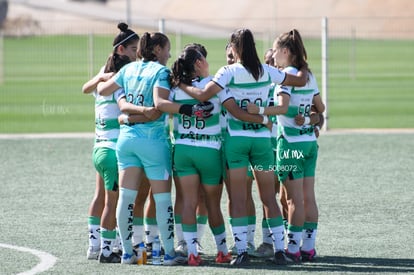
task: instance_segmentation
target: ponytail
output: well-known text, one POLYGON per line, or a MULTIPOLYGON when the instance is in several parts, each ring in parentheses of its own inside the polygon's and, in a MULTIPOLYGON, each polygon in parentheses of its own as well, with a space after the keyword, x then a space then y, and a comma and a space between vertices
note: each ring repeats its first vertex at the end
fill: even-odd
POLYGON ((193 47, 187 47, 178 59, 174 63, 171 68, 171 72, 170 79, 172 87, 177 87, 181 83, 188 85, 191 85, 195 77, 195 70, 194 66, 195 62, 203 57, 202 53, 193 47))

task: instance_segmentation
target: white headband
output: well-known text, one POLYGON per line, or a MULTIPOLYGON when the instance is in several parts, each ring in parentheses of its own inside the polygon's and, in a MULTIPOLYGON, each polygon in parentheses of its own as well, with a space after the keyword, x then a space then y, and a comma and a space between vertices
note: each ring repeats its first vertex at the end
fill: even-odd
POLYGON ((120 42, 113 46, 113 49, 115 49, 122 44, 134 36, 138 36, 137 35, 136 33, 133 33, 127 37, 120 42))

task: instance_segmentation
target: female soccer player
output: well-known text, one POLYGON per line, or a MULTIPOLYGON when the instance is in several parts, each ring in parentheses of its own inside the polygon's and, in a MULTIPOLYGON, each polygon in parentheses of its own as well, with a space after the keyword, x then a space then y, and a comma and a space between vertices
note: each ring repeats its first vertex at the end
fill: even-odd
MULTIPOLYGON (((224 221, 220 206, 222 191, 222 158, 221 145, 222 141, 221 134, 221 110, 220 101, 227 99, 224 90, 219 96, 212 97, 209 101, 215 106, 209 117, 202 119, 179 114, 175 114, 173 120, 174 132, 174 171, 178 178, 177 183, 181 192, 182 208, 181 219, 184 238, 188 251, 188 265, 196 266, 200 265, 202 261, 197 249, 197 225, 196 212, 199 201, 200 184, 204 191, 208 214, 209 224, 214 236, 218 252, 216 259, 216 263, 229 263, 232 258, 227 249, 224 221)), ((198 100, 192 98, 177 86, 181 83, 202 88, 210 80, 208 63, 199 46, 188 46, 174 63, 172 67, 172 87, 173 101, 183 103, 197 104, 198 100)))
MULTIPOLYGON (((275 196, 273 165, 273 155, 269 130, 265 125, 269 124, 267 116, 263 117, 262 124, 248 123, 237 118, 229 111, 227 126, 228 133, 225 139, 224 151, 225 150, 226 163, 229 169, 230 205, 231 224, 238 255, 230 264, 235 265, 246 265, 249 261, 247 251, 247 231, 248 221, 246 205, 247 191, 247 170, 250 164, 255 168, 254 173, 263 205, 266 213, 266 217, 274 237, 275 260, 276 264, 286 264, 283 240, 284 236, 283 221, 275 196)), ((193 97, 201 101, 207 100, 224 89, 232 94, 241 108, 246 108, 249 102, 253 102, 263 107, 267 105, 270 84, 274 82, 301 86, 306 83, 306 73, 299 77, 281 72, 276 68, 266 65, 262 65, 258 57, 253 36, 249 29, 241 29, 236 31, 231 35, 230 42, 236 63, 232 65, 222 67, 211 81, 202 90, 185 84, 179 86, 193 97)))
POLYGON ((106 64, 96 76, 84 84, 82 88, 83 92, 87 94, 92 92, 95 97, 95 141, 93 155, 93 161, 97 172, 95 196, 90 205, 89 210, 88 226, 89 232, 89 247, 87 253, 87 259, 98 259, 102 263, 119 263, 121 260, 118 254, 113 252, 116 238, 116 220, 115 215, 118 196, 118 174, 116 154, 115 153, 116 143, 119 133, 119 128, 118 117, 121 113, 117 104, 118 100, 123 96, 123 91, 119 90, 115 93, 109 96, 101 96, 96 93, 96 88, 99 82, 107 80, 124 65, 132 61, 136 61, 136 53, 139 36, 133 31, 129 29, 127 24, 119 22, 118 27, 120 31, 113 41, 113 52, 109 57, 106 64))
MULTIPOLYGON (((277 163, 278 177, 286 192, 288 208, 288 223, 286 256, 290 262, 299 263, 302 259, 312 261, 316 255, 315 246, 315 240, 317 228, 318 214, 314 191, 314 180, 318 149, 311 118, 312 108, 318 113, 322 113, 325 107, 321 99, 315 78, 309 69, 307 84, 303 87, 277 86, 278 105, 273 107, 261 108, 253 104, 248 105, 248 111, 252 113, 262 113, 268 115, 278 115, 278 126, 277 163)), ((281 35, 274 41, 273 48, 276 65, 281 68, 287 73, 296 73, 298 68, 307 67, 307 54, 299 32, 295 29, 281 35)))
POLYGON ((165 66, 170 56, 170 42, 167 36, 159 32, 151 33, 146 32, 140 40, 138 52, 139 61, 131 63, 124 67, 111 79, 98 85, 98 92, 102 95, 109 95, 120 87, 124 89, 127 102, 131 103, 128 108, 123 110, 129 113, 139 113, 151 119, 158 118, 152 121, 141 123, 130 122, 128 116, 121 127, 117 146, 117 150, 120 184, 120 196, 117 207, 117 220, 123 247, 122 264, 136 264, 136 257, 131 244, 133 206, 144 172, 149 180, 156 206, 156 218, 165 252, 163 265, 175 265, 183 263, 187 260, 174 252, 174 217, 171 199, 171 155, 165 123, 165 113, 179 113, 191 116, 197 114, 203 116, 203 111, 196 106, 185 104, 175 104, 168 100, 170 92, 169 69, 165 66), (166 112, 159 116, 158 111, 166 112), (155 107, 158 112, 153 112, 155 107))

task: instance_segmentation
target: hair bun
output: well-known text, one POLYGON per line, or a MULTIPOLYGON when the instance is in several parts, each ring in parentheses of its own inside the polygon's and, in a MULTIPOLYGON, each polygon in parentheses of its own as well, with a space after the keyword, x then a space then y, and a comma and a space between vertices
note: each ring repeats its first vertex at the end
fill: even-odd
POLYGON ((123 32, 126 32, 128 29, 128 25, 125 23, 124 22, 120 22, 117 27, 123 32))

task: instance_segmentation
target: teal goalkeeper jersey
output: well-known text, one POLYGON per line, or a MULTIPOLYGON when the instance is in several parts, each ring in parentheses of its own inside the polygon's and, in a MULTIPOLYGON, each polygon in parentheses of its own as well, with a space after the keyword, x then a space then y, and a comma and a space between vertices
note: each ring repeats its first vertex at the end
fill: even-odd
MULTIPOLYGON (((124 89, 127 102, 140 106, 154 107, 154 102, 153 93, 154 87, 159 87, 170 91, 169 75, 171 70, 157 62, 149 61, 150 62, 136 61, 125 65, 115 76, 115 83, 124 89)), ((134 128, 136 137, 150 139, 168 139, 168 133, 166 132, 165 121, 166 114, 164 112, 158 120, 142 123, 138 123, 132 126, 134 128)))

